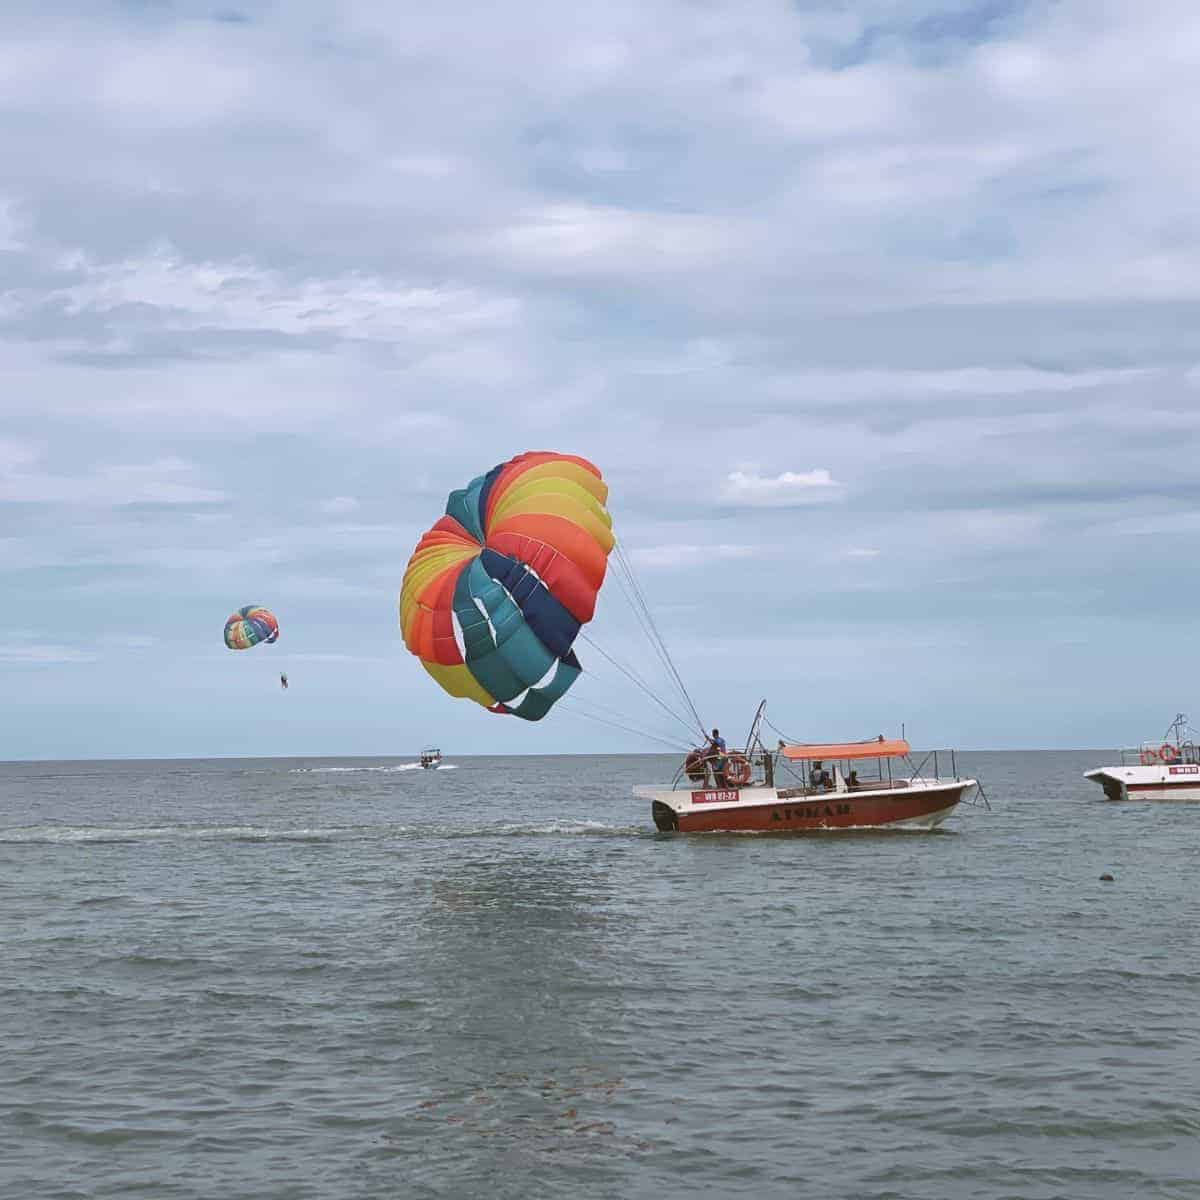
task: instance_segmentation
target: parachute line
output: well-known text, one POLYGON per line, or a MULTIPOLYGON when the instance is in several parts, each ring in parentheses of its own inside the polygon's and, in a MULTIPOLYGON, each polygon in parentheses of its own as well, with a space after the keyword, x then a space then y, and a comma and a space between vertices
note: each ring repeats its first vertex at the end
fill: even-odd
POLYGON ((614 544, 614 557, 629 583, 647 634, 695 720, 702 737, 707 736, 704 724, 691 698, 650 609, 648 602, 621 543, 614 544))
POLYGON ((677 733, 650 724, 638 717, 632 717, 626 709, 615 709, 610 705, 599 702, 590 695, 585 698, 573 693, 567 706, 568 708, 582 707, 585 712, 594 709, 598 714, 623 727, 628 727, 623 723, 633 720, 637 722, 637 732, 679 749, 690 748, 690 731, 687 740, 677 733))
POLYGON ((572 699, 571 703, 562 705, 563 714, 590 720, 666 745, 673 751, 680 751, 686 748, 677 741, 671 741, 630 725, 608 719, 599 715, 585 711, 579 707, 578 701, 572 699))
POLYGON ((630 680, 663 710, 686 729, 690 735, 693 731, 692 725, 667 704, 635 671, 618 660, 601 646, 587 633, 581 632, 580 637, 630 680))
MULTIPOLYGON (((614 570, 612 574, 616 581, 619 589, 624 596, 635 619, 664 670, 666 674, 667 682, 678 691, 668 663, 665 661, 662 650, 656 642, 638 603, 624 579, 614 570)), ((692 727, 690 722, 685 722, 690 731, 692 727)), ((686 697, 683 698, 686 706, 686 697)))

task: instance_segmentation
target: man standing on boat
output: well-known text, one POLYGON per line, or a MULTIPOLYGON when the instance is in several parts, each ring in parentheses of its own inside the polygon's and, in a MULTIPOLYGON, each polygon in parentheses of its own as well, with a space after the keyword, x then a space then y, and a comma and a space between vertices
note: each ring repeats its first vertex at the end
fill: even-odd
POLYGON ((725 740, 720 737, 718 728, 714 728, 705 751, 706 763, 711 765, 715 787, 722 788, 727 786, 725 773, 727 762, 726 756, 727 749, 725 740))

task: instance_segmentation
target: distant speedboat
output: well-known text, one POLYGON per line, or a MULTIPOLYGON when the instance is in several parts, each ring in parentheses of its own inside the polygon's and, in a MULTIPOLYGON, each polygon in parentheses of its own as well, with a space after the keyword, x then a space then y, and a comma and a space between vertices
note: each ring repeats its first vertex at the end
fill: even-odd
POLYGON ((978 781, 957 776, 954 752, 930 752, 934 772, 927 776, 909 759, 910 745, 903 739, 883 739, 852 743, 787 745, 781 741, 776 751, 765 748, 759 736, 760 708, 744 751, 732 751, 716 761, 702 750, 690 753, 670 786, 636 786, 634 794, 651 800, 653 822, 661 832, 810 832, 891 828, 933 829, 943 822, 978 781), (939 754, 948 755, 952 777, 938 777, 939 754), (782 783, 777 777, 777 768, 790 768, 795 780, 782 783))
POLYGON ((419 763, 420 767, 427 769, 437 769, 441 763, 442 759, 442 755, 440 749, 431 747, 422 750, 420 754, 419 763))
POLYGON ((1178 713, 1161 740, 1155 739, 1121 751, 1121 765, 1097 768, 1085 773, 1085 777, 1100 784, 1106 798, 1113 801, 1130 800, 1200 800, 1200 751, 1186 714, 1178 713))

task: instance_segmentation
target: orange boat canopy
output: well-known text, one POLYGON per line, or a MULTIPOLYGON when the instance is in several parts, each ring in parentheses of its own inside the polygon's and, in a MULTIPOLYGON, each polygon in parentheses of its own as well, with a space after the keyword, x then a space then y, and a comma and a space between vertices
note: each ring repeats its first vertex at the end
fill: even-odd
POLYGON ((874 741, 839 744, 810 744, 785 746, 782 751, 784 757, 790 760, 827 760, 834 761, 906 756, 911 748, 904 739, 887 739, 880 738, 874 741))

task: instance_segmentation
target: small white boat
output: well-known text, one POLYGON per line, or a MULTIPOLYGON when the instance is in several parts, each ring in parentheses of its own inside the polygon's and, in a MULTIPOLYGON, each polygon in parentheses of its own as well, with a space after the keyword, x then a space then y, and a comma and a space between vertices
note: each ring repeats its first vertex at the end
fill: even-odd
POLYGON ((430 747, 422 750, 420 754, 419 765, 424 769, 437 769, 441 763, 442 759, 441 749, 430 747))
POLYGON ((1121 751, 1121 765, 1096 768, 1085 773, 1085 777, 1100 784, 1106 798, 1113 801, 1130 800, 1200 800, 1200 751, 1186 714, 1178 713, 1164 736, 1121 751))

